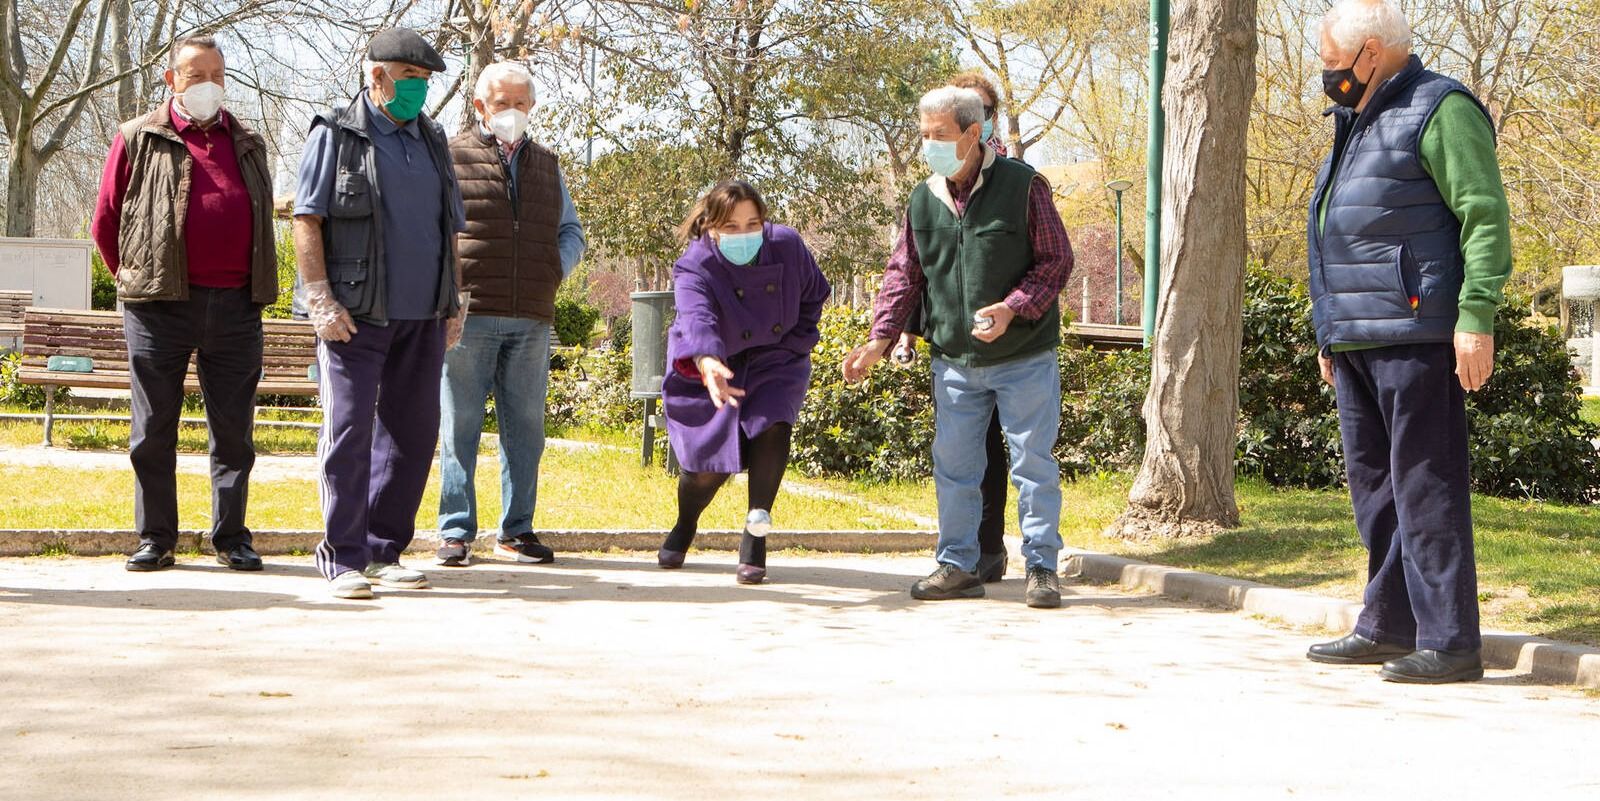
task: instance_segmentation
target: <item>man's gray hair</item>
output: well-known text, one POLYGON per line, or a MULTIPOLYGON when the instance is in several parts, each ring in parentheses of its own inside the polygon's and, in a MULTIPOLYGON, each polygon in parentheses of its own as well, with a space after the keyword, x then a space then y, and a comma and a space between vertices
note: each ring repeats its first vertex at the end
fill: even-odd
POLYGON ((1368 39, 1376 39, 1386 47, 1410 49, 1412 39, 1411 27, 1403 12, 1390 0, 1338 0, 1322 18, 1322 29, 1344 53, 1359 50, 1368 39))
POLYGON ((534 79, 530 71, 520 63, 503 61, 491 64, 481 71, 475 83, 474 98, 486 101, 493 84, 505 80, 520 81, 526 84, 531 100, 535 98, 536 93, 534 79))
POLYGON ((974 89, 945 86, 933 90, 924 95, 919 104, 919 112, 923 115, 929 115, 953 113, 958 126, 963 132, 975 125, 981 124, 984 117, 984 98, 974 89))
POLYGON ((372 72, 374 68, 381 68, 392 77, 392 73, 398 66, 402 66, 400 62, 388 61, 376 61, 364 59, 362 63, 362 74, 363 86, 370 85, 372 72))
POLYGON ((178 57, 182 50, 191 47, 211 50, 223 55, 216 37, 211 35, 198 33, 184 35, 174 40, 169 50, 168 69, 176 69, 178 57))

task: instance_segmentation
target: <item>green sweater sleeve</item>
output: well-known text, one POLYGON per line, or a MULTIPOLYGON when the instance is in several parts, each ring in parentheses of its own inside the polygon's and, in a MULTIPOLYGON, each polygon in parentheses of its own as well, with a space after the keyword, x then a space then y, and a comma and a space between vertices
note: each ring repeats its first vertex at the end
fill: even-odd
POLYGON ((1487 118, 1470 98, 1457 92, 1445 97, 1424 129, 1419 149, 1424 168, 1435 181, 1447 205, 1462 223, 1460 246, 1464 259, 1464 282, 1459 299, 1459 315, 1456 331, 1492 334, 1496 310, 1503 300, 1502 290, 1513 269, 1509 209, 1496 156, 1494 134, 1487 118))

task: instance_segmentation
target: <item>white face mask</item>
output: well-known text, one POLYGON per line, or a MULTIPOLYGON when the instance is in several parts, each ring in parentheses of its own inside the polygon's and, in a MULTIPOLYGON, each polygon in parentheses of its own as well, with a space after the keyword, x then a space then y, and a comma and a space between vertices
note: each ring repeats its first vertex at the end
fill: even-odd
POLYGON ((213 119, 223 106, 225 91, 223 86, 209 81, 190 85, 185 92, 179 94, 184 109, 194 120, 202 122, 213 119))
POLYGON ((509 144, 514 143, 522 136, 528 126, 528 113, 512 108, 497 113, 491 116, 488 127, 498 139, 509 144))

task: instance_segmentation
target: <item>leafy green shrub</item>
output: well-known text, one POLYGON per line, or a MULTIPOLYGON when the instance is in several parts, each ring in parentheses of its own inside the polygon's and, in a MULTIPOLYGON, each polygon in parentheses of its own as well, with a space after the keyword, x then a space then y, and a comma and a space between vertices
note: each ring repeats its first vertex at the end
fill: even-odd
MULTIPOLYGON (((1554 331, 1528 325, 1525 304, 1508 304, 1497 322, 1497 372, 1485 389, 1468 396, 1474 489, 1490 494, 1571 502, 1600 499, 1600 458, 1590 440, 1600 436, 1600 428, 1586 420, 1564 344, 1554 331)), ((1247 278, 1241 363, 1238 470, 1278 486, 1325 488, 1344 486, 1344 466, 1333 390, 1320 381, 1306 289, 1292 281, 1253 269, 1247 278)), ((791 464, 806 474, 858 477, 875 480, 920 480, 930 476, 934 418, 927 353, 908 369, 884 363, 859 385, 846 385, 838 368, 847 352, 866 340, 870 313, 832 306, 824 311, 810 389, 795 428, 791 464)), ((1055 449, 1064 478, 1137 468, 1145 444, 1141 410, 1151 371, 1147 351, 1098 352, 1069 343, 1061 349, 1062 427, 1055 449)), ((549 417, 553 427, 592 425, 638 432, 641 403, 628 399, 632 354, 624 348, 596 353, 586 359, 589 381, 581 382, 574 371, 553 375, 549 417)))
MULTIPOLYGON (((46 388, 42 386, 21 384, 17 379, 16 373, 22 366, 23 361, 22 354, 15 352, 0 354, 0 404, 18 406, 32 410, 41 410, 45 407, 46 388)), ((59 387, 56 391, 56 400, 58 404, 67 401, 71 395, 70 387, 59 387)))
POLYGON ((617 318, 612 322, 609 341, 613 350, 619 352, 627 350, 631 347, 631 330, 632 326, 630 313, 617 318))
POLYGON ((630 397, 632 375, 631 352, 589 351, 582 358, 580 371, 578 363, 551 374, 546 409, 546 427, 554 430, 589 427, 635 432, 641 431, 644 402, 630 397))
POLYGON ((263 310, 263 316, 268 319, 288 319, 292 317, 293 290, 297 273, 297 262, 290 227, 283 223, 275 223, 275 239, 278 291, 278 299, 263 310))
POLYGON ((591 333, 600 316, 599 310, 582 302, 566 298, 559 298, 556 303, 554 327, 556 336, 560 344, 570 346, 589 344, 591 333))
POLYGON ((808 394, 794 429, 791 464, 808 475, 856 476, 878 480, 924 479, 931 474, 931 451, 934 429, 929 361, 925 353, 911 368, 901 368, 891 362, 879 365, 861 384, 846 384, 839 369, 847 352, 866 341, 870 318, 868 311, 853 312, 843 307, 825 308, 820 325, 822 340, 812 355, 814 368, 808 394))
POLYGON ((1344 468, 1333 389, 1321 380, 1308 292, 1304 286, 1261 269, 1253 269, 1247 275, 1243 313, 1243 338, 1240 373, 1240 436, 1235 463, 1240 474, 1257 476, 1276 486, 1327 487, 1343 485, 1344 468))
POLYGON ((1563 339, 1555 328, 1532 325, 1526 302, 1507 303, 1497 316, 1495 373, 1482 389, 1468 395, 1473 481, 1477 491, 1507 497, 1530 497, 1570 503, 1600 502, 1600 454, 1591 442, 1600 436, 1600 427, 1583 418, 1583 408, 1577 378, 1563 339))
POLYGON ((1126 470, 1138 467, 1146 442, 1141 410, 1149 383, 1150 363, 1148 352, 1143 350, 1098 351, 1070 342, 1059 353, 1062 394, 1061 430, 1054 450, 1064 478, 1126 470))
POLYGON ((114 310, 117 299, 116 292, 115 279, 105 265, 97 248, 91 250, 91 309, 96 310, 114 310))
MULTIPOLYGON (((1600 429, 1585 421, 1571 362, 1558 332, 1531 325, 1525 303, 1510 303, 1501 309, 1496 322, 1496 360, 1493 380, 1467 399, 1474 490, 1498 496, 1535 498, 1571 503, 1600 498, 1600 457, 1591 441, 1600 435, 1600 429)), ((1257 475, 1277 486, 1335 487, 1344 485, 1344 465, 1333 391, 1320 380, 1307 290, 1291 281, 1254 269, 1247 278, 1240 385, 1241 430, 1238 457, 1240 473, 1257 475)))

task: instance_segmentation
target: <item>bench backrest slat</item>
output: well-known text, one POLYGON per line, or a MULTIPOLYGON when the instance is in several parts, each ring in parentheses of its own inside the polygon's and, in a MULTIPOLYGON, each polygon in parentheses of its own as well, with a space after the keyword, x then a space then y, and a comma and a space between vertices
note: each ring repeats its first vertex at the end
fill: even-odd
MULTIPOLYGON (((116 312, 29 308, 23 311, 23 355, 25 364, 41 368, 52 355, 86 356, 94 360, 95 370, 126 371, 128 358, 121 314, 116 312)), ((307 367, 316 362, 316 339, 311 325, 305 321, 263 320, 263 367, 267 375, 279 380, 307 380, 307 367)), ((195 369, 191 360, 190 371, 195 369)))

